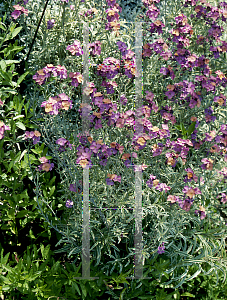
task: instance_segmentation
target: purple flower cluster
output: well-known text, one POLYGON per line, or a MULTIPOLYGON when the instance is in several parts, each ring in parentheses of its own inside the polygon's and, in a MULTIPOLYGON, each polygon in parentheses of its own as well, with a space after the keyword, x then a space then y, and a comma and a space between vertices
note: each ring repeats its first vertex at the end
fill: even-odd
POLYGON ((227 195, 224 193, 220 193, 222 194, 216 197, 219 198, 221 196, 222 197, 221 201, 224 205, 227 201, 227 195))
POLYGON ((11 16, 16 20, 23 12, 27 17, 28 15, 28 10, 21 6, 17 4, 18 5, 15 5, 13 6, 15 10, 11 13, 11 16))
POLYGON ((58 111, 59 109, 68 110, 72 108, 72 100, 70 100, 68 96, 64 93, 62 93, 57 96, 53 97, 49 97, 49 100, 47 101, 42 102, 41 107, 45 107, 45 112, 51 115, 58 115, 59 111, 58 111))
POLYGON ((160 191, 164 191, 165 193, 171 189, 172 188, 168 186, 164 183, 160 183, 158 182, 160 181, 155 178, 157 177, 151 174, 150 177, 150 178, 146 183, 150 188, 155 187, 155 189, 156 189, 160 191))
POLYGON ((101 43, 100 41, 96 41, 92 43, 90 43, 88 44, 91 49, 88 50, 90 51, 92 56, 100 55, 101 53, 101 43))
POLYGON ((112 88, 116 88, 118 86, 116 82, 115 81, 111 81, 107 82, 106 81, 102 81, 101 86, 106 87, 106 93, 108 94, 112 94, 114 93, 114 89, 112 88))
POLYGON ((108 179, 107 177, 106 180, 107 185, 114 185, 114 182, 121 182, 121 176, 117 176, 116 174, 107 174, 108 179))
POLYGON ((77 87, 81 82, 82 84, 83 78, 83 77, 81 73, 77 72, 70 72, 69 75, 70 79, 71 77, 72 79, 71 85, 75 87, 77 87))
POLYGON ((84 13, 85 17, 89 16, 90 18, 98 13, 98 10, 96 8, 92 8, 88 10, 84 13))
POLYGON ((124 74, 129 78, 131 78, 136 75, 135 60, 135 54, 131 49, 127 49, 127 45, 124 42, 118 41, 117 44, 120 51, 122 55, 122 62, 124 66, 125 72, 124 74))
POLYGON ((42 158, 39 158, 40 163, 41 161, 41 165, 38 166, 38 170, 41 171, 45 171, 47 172, 52 170, 54 166, 54 164, 49 162, 51 161, 49 160, 45 157, 41 157, 42 158))
POLYGON ((35 130, 36 131, 30 131, 32 132, 26 131, 25 134, 25 139, 32 138, 33 142, 33 144, 37 144, 40 140, 40 137, 41 135, 39 131, 35 130))
MULTIPOLYGON (((45 84, 49 77, 50 78, 52 74, 53 76, 54 77, 60 77, 60 79, 66 79, 68 78, 67 69, 63 66, 60 65, 56 66, 56 67, 51 64, 47 64, 47 66, 40 70, 34 75, 33 74, 33 79, 35 80, 37 84, 41 85, 45 84)), ((71 85, 77 87, 81 82, 82 84, 83 77, 81 73, 77 72, 70 72, 69 74, 69 78, 72 78, 71 85)))
POLYGON ((108 22, 108 23, 105 24, 105 30, 109 30, 113 29, 116 33, 117 37, 119 35, 120 23, 118 23, 119 17, 119 16, 118 12, 122 13, 122 8, 116 2, 116 0, 106 0, 107 4, 110 8, 109 7, 106 11, 107 15, 106 18, 108 22))
POLYGON ((69 147, 72 151, 72 144, 69 144, 71 143, 67 140, 63 138, 59 138, 56 142, 56 144, 60 145, 59 150, 60 152, 64 152, 66 149, 66 147, 69 147))
POLYGON ((120 68, 120 62, 119 60, 112 57, 107 57, 109 58, 104 59, 103 63, 97 66, 97 72, 96 74, 100 76, 105 77, 108 79, 112 79, 117 75, 120 68))
POLYGON ((74 55, 79 56, 83 54, 83 51, 80 44, 80 41, 77 40, 76 39, 72 45, 68 45, 66 49, 67 50, 69 50, 73 56, 74 55))
POLYGON ((199 210, 195 210, 195 214, 198 215, 200 215, 200 219, 202 220, 206 217, 205 208, 201 206, 199 206, 200 209, 199 210))

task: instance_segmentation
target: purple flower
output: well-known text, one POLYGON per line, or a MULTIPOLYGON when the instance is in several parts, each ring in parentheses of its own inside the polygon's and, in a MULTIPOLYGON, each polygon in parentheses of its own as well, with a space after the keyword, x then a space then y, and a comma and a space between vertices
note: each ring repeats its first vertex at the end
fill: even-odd
POLYGON ((54 165, 55 164, 51 163, 50 162, 46 157, 43 157, 39 158, 39 159, 41 163, 42 164, 38 166, 38 170, 41 171, 42 171, 42 170, 47 172, 52 170, 54 166, 54 165))
POLYGON ((78 56, 83 54, 83 51, 80 44, 80 41, 77 40, 76 39, 72 45, 68 45, 66 49, 67 50, 69 50, 70 51, 72 55, 74 55, 78 56))
POLYGON ((160 69, 160 73, 164 74, 162 75, 166 75, 170 72, 169 71, 167 68, 163 67, 160 69))
POLYGON ((114 185, 114 183, 110 178, 106 178, 106 181, 107 185, 114 185))
POLYGON ((32 130, 31 132, 27 131, 25 133, 25 139, 32 138, 33 140, 33 144, 37 144, 40 140, 40 138, 41 134, 37 131, 35 129, 34 133, 32 130))
POLYGON ((64 205, 68 208, 72 208, 73 204, 73 201, 69 199, 65 202, 67 203, 64 205))
POLYGON ((122 105, 126 105, 128 100, 125 96, 124 94, 120 96, 120 102, 122 105))
POLYGON ((17 10, 14 10, 11 14, 11 15, 15 20, 21 15, 21 11, 17 10))
POLYGON ((110 7, 114 7, 115 3, 116 5, 116 0, 106 0, 108 6, 110 7))
POLYGON ((72 151, 72 144, 69 144, 71 143, 67 140, 63 138, 59 138, 56 142, 56 144, 60 145, 59 150, 60 152, 64 152, 65 151, 65 147, 68 146, 72 151))
POLYGON ((160 191, 164 191, 165 193, 172 188, 168 186, 164 183, 159 183, 161 184, 158 184, 155 188, 160 191))
POLYGON ((128 54, 127 45, 123 42, 119 41, 116 43, 118 46, 118 47, 122 54, 124 56, 128 54))
POLYGON ((47 21, 47 29, 52 29, 54 27, 55 21, 54 19, 49 19, 51 20, 47 21))
POLYGON ((92 142, 90 146, 90 148, 93 152, 94 153, 98 153, 98 152, 101 147, 101 145, 96 143, 97 142, 93 141, 92 142))
POLYGON ((102 54, 101 53, 101 43, 100 41, 96 41, 94 42, 89 44, 89 47, 91 47, 91 55, 93 56, 102 54))
POLYGON ((164 248, 165 250, 164 241, 158 248, 158 249, 157 253, 160 254, 161 254, 165 253, 164 248))

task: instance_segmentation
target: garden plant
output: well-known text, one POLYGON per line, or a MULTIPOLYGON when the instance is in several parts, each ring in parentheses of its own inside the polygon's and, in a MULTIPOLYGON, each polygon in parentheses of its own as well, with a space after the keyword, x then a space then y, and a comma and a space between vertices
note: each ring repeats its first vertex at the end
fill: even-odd
MULTIPOLYGON (((183 297, 196 297, 188 290, 191 282, 200 282, 200 278, 216 278, 223 291, 214 287, 209 289, 217 293, 209 296, 214 299, 224 293, 224 284, 227 266, 225 241, 226 237, 226 218, 227 138, 226 97, 227 73, 225 68, 227 45, 225 33, 227 13, 227 3, 207 1, 143 1, 139 14, 125 22, 121 6, 114 0, 97 2, 77 1, 50 1, 45 7, 38 0, 9 3, 11 18, 10 33, 6 32, 6 14, 3 19, 1 41, 1 100, 3 120, 1 124, 1 157, 4 166, 1 175, 1 197, 4 201, 3 220, 11 220, 1 228, 17 235, 18 219, 24 218, 19 225, 25 227, 29 220, 37 218, 39 211, 40 220, 46 222, 46 230, 55 229, 59 241, 56 245, 61 248, 54 253, 66 253, 72 261, 67 267, 70 274, 69 291, 62 294, 62 281, 53 275, 61 267, 54 259, 46 261, 41 269, 38 264, 32 264, 33 271, 24 277, 24 283, 9 285, 14 271, 7 264, 8 256, 1 257, 1 264, 8 273, 7 279, 0 278, 8 286, 5 291, 16 288, 36 299, 35 293, 46 299, 60 295, 70 299, 99 299, 100 287, 104 282, 111 299, 179 299, 183 297), (143 220, 143 274, 151 279, 127 280, 127 276, 133 276, 134 254, 134 236, 135 172, 142 172, 143 220), (75 279, 81 267, 83 220, 83 172, 87 168, 89 172, 91 276, 99 276, 98 280, 84 282, 75 279), (52 265, 47 286, 36 290, 30 284, 42 275, 48 262, 52 265), (89 78, 85 79, 86 37, 85 28, 89 28, 89 78), (138 72, 139 61, 135 48, 138 38, 142 39, 142 72, 138 72), (19 62, 27 69, 13 82, 15 66, 19 62), (44 9, 44 18, 38 29, 36 39, 33 45, 33 37, 44 9), (7 43, 18 35, 22 46, 7 43), (89 120, 89 131, 84 134, 84 118, 89 120), (21 209, 29 203, 29 197, 33 197, 33 208, 21 209), (15 179, 28 180, 25 185, 17 184, 15 179), (12 162, 7 163, 7 155, 12 162), (8 153, 3 152, 7 145, 8 153), (137 85, 141 78, 142 85, 137 85)), ((37 259, 37 248, 33 246, 18 263, 16 270, 20 271, 25 260, 37 259)), ((42 258, 48 259, 49 247, 41 246, 42 258)), ((35 235, 29 230, 30 239, 35 235)))

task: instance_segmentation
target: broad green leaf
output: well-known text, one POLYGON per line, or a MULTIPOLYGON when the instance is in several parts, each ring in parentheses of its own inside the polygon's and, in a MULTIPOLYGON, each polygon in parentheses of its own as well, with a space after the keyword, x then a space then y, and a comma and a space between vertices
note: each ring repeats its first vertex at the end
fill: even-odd
POLYGON ((13 118, 13 120, 15 120, 19 118, 23 118, 25 116, 23 115, 19 115, 13 118))
POLYGON ((0 67, 4 72, 6 69, 6 61, 2 60, 0 60, 0 67))
POLYGON ((18 87, 20 84, 25 78, 29 72, 28 71, 26 72, 22 75, 21 75, 17 81, 17 83, 16 87, 18 87))
POLYGON ((24 130, 26 130, 26 128, 24 124, 22 122, 18 121, 17 123, 16 121, 16 126, 21 129, 24 130))
POLYGON ((191 132, 192 134, 195 128, 196 122, 192 122, 192 123, 189 127, 187 131, 190 136, 191 132))
POLYGON ((7 65, 15 63, 20 63, 20 61, 16 60, 5 60, 6 65, 7 65))
POLYGON ((22 29, 22 27, 18 27, 14 29, 11 34, 13 36, 11 37, 13 40, 14 37, 18 35, 18 34, 22 29))
POLYGON ((21 210, 23 211, 19 211, 16 216, 16 218, 22 218, 26 215, 27 215, 29 211, 27 210, 21 210))
POLYGON ((50 198, 53 194, 55 190, 55 186, 53 186, 50 191, 49 197, 50 195, 50 198))
POLYGON ((195 295, 192 294, 188 292, 186 292, 180 295, 183 296, 191 297, 195 298, 195 295))

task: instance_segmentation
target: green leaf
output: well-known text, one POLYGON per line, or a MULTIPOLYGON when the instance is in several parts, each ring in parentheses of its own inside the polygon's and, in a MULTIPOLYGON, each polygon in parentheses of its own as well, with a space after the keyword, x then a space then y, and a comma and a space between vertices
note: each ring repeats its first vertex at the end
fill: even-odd
POLYGON ((0 67, 4 72, 6 69, 6 61, 2 60, 0 62, 0 67))
POLYGON ((11 34, 13 36, 11 38, 13 39, 17 34, 18 36, 18 34, 22 29, 22 27, 18 27, 14 29, 11 34))
POLYGON ((72 282, 72 286, 76 289, 79 295, 81 295, 81 293, 78 286, 76 282, 72 282))
POLYGON ((186 293, 181 294, 181 296, 194 297, 196 296, 188 292, 184 292, 186 293))
POLYGON ((86 289, 83 283, 81 281, 80 284, 82 291, 83 294, 86 298, 87 293, 86 289))
POLYGON ((5 64, 8 65, 16 63, 20 63, 20 61, 16 60, 5 60, 5 64))
POLYGON ((29 211, 27 210, 21 210, 23 211, 19 211, 16 216, 16 218, 22 218, 26 215, 27 215, 29 211))
POLYGON ((29 72, 28 71, 26 72, 22 75, 21 75, 17 81, 16 89, 20 84, 25 78, 29 72))
POLYGON ((31 228, 30 227, 29 234, 30 238, 32 239, 36 239, 31 228))
POLYGON ((19 115, 15 117, 14 116, 13 120, 17 120, 16 119, 24 117, 24 115, 19 115))
POLYGON ((4 250, 3 248, 1 251, 1 264, 3 265, 7 264, 7 263, 10 253, 7 253, 3 258, 3 254, 4 250))
POLYGON ((44 249, 44 245, 42 243, 41 248, 41 253, 43 258, 46 259, 49 253, 50 248, 50 244, 48 244, 44 249))
POLYGON ((191 132, 192 134, 195 128, 196 122, 192 122, 192 123, 189 127, 187 131, 190 136, 191 132))
POLYGON ((24 130, 26 130, 26 128, 24 124, 22 122, 18 121, 17 123, 16 121, 16 126, 21 129, 24 130))
POLYGON ((186 132, 186 131, 183 123, 180 123, 180 127, 183 134, 184 136, 186 132))
POLYGON ((7 83, 10 83, 11 79, 8 73, 0 70, 0 75, 5 79, 7 83))
POLYGON ((55 190, 55 186, 53 186, 50 191, 49 197, 50 195, 50 198, 53 194, 55 190))

